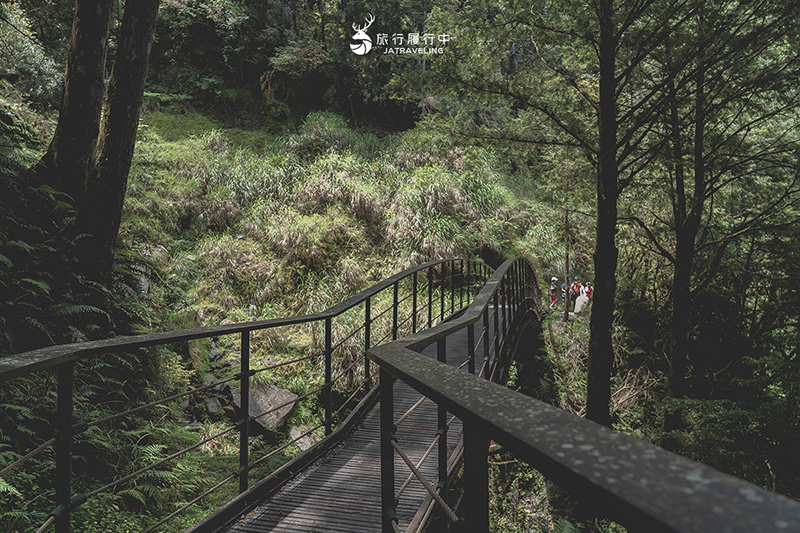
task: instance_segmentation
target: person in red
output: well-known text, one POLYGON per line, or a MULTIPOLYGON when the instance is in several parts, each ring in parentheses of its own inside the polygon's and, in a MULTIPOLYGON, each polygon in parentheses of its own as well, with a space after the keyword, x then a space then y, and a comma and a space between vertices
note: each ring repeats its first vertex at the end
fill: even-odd
POLYGON ((557 300, 557 288, 556 283, 559 279, 556 277, 551 277, 551 283, 549 289, 549 293, 551 301, 550 308, 551 309, 556 306, 557 300))
POLYGON ((593 289, 590 282, 587 282, 584 289, 586 297, 590 299, 591 299, 593 293, 593 289))

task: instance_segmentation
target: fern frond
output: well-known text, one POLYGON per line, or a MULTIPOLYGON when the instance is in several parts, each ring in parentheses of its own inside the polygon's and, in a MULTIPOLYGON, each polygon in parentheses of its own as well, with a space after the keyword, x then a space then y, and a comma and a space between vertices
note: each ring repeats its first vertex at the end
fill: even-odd
POLYGON ((35 286, 39 288, 49 296, 51 288, 49 284, 41 280, 36 280, 29 278, 21 278, 21 280, 27 283, 35 286))
POLYGON ((22 500, 23 496, 15 487, 8 483, 0 476, 0 494, 9 494, 17 497, 22 500))
POLYGON ((136 489, 123 489, 116 494, 123 496, 129 496, 143 504, 146 504, 146 499, 144 495, 140 491, 136 489))
POLYGON ((84 304, 79 304, 61 303, 52 307, 51 310, 56 316, 69 316, 91 314, 95 314, 109 317, 107 312, 97 307, 84 304))
POLYGON ((25 320, 33 329, 37 329, 47 337, 50 342, 54 342, 47 327, 43 324, 37 319, 32 317, 26 317, 25 320))

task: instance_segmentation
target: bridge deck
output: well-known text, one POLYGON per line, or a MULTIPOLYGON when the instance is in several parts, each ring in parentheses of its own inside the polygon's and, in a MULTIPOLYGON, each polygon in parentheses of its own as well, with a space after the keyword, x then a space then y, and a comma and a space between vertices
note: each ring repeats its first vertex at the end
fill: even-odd
MULTIPOLYGON (((232 533, 283 532, 321 533, 326 532, 356 533, 363 532, 374 533, 381 530, 380 489, 380 454, 379 433, 380 405, 376 405, 365 418, 352 437, 286 485, 277 493, 227 530, 232 533)), ((397 433, 398 443, 416 465, 427 450, 436 434, 437 408, 433 402, 426 400, 399 427, 397 433)), ((401 529, 406 527, 420 508, 428 493, 415 478, 400 497, 397 512, 401 529)), ((395 421, 422 396, 401 381, 394 384, 395 421)), ((466 332, 447 338, 447 363, 457 367, 467 359, 466 332)), ((438 461, 436 445, 420 470, 430 483, 435 483, 438 461)), ((401 458, 395 455, 395 492, 399 490, 410 471, 401 458)), ((461 422, 457 418, 452 424, 448 433, 448 445, 450 454, 461 437, 461 422)), ((478 345, 475 368, 480 369, 482 362, 483 347, 478 345)), ((435 357, 435 344, 423 352, 435 357)))

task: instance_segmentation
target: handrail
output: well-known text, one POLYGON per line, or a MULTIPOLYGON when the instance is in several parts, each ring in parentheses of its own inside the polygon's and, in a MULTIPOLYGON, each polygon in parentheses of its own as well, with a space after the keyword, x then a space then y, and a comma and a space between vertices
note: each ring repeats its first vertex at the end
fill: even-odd
MULTIPOLYGON (((324 325, 324 350, 310 357, 325 357, 325 383, 317 391, 324 409, 324 422, 319 426, 325 428, 324 446, 332 446, 335 432, 333 422, 358 395, 370 392, 372 376, 365 353, 368 348, 384 341, 371 339, 371 329, 389 329, 385 339, 401 337, 401 331, 417 330, 417 315, 426 309, 430 318, 435 306, 441 318, 445 317, 444 300, 444 291, 464 290, 464 284, 487 278, 491 268, 484 264, 462 259, 441 259, 406 269, 321 312, 299 316, 114 338, 49 347, 18 354, 0 357, 0 383, 46 369, 57 369, 58 379, 56 426, 60 437, 49 441, 3 470, 11 470, 46 447, 56 443, 55 509, 45 525, 55 522, 57 532, 68 532, 70 528, 70 511, 98 492, 73 496, 71 484, 71 443, 74 435, 100 421, 72 423, 73 409, 72 395, 74 363, 82 358, 102 353, 129 352, 139 348, 235 334, 241 335, 239 374, 224 381, 241 380, 241 418, 229 429, 212 437, 214 438, 238 428, 240 435, 239 467, 220 484, 239 477, 239 494, 248 491, 248 472, 268 456, 251 461, 249 455, 249 421, 253 420, 249 404, 249 376, 272 367, 255 370, 250 367, 250 344, 252 331, 310 323, 324 325), (362 333, 365 339, 357 352, 350 351, 351 356, 358 355, 364 364, 364 380, 337 409, 333 404, 333 389, 335 382, 355 370, 360 360, 343 364, 344 371, 333 369, 332 360, 335 354, 347 349, 343 345, 362 333), (342 338, 333 343, 333 320, 362 304, 364 312, 349 333, 341 333, 342 338), (372 316, 372 299, 388 289, 394 291, 388 308, 372 316), (465 277, 463 270, 464 261, 478 265, 465 277), (418 273, 427 270, 427 284, 418 283, 418 273), (456 285, 456 263, 460 263, 459 281, 456 285), (432 298, 434 285, 438 285, 436 300, 432 298), (398 317, 402 307, 402 313, 410 313, 412 317, 398 317), (402 281, 404 297, 398 298, 402 281), (417 297, 427 291, 428 299, 417 297), (411 301, 405 294, 407 290, 411 293, 411 301), (438 266, 441 274, 434 273, 438 266)), ((140 410, 156 404, 171 401, 171 397, 133 409, 140 410)), ((279 363, 276 367, 308 359, 306 357, 279 363)), ((339 428, 353 424, 349 415, 339 428)), ((211 384, 192 390, 192 394, 215 385, 211 384)), ((125 479, 103 486, 101 490, 119 484, 125 479)), ((450 301, 455 302, 455 294, 451 294, 450 301)), ((199 500, 201 496, 191 501, 189 506, 199 500)), ((103 420, 122 415, 118 413, 103 420)), ((185 453, 185 449, 173 455, 185 453)), ((180 512, 182 508, 164 520, 180 512)))
POLYGON ((209 326, 173 331, 119 337, 52 346, 17 354, 0 355, 0 383, 35 371, 40 370, 96 353, 126 351, 158 345, 253 331, 320 321, 338 316, 414 273, 446 263, 455 261, 459 259, 441 259, 415 266, 394 275, 319 313, 214 326, 209 326))
MULTIPOLYGON (((467 531, 488 531, 487 459, 488 439, 495 441, 569 491, 577 500, 586 502, 609 518, 634 531, 651 532, 714 532, 797 531, 800 526, 800 503, 626 435, 619 433, 510 389, 441 364, 417 352, 426 346, 476 322, 513 264, 509 261, 501 266, 460 318, 368 351, 368 357, 380 365, 382 371, 397 377, 461 419, 464 427, 464 517, 467 531)), ((393 526, 384 519, 383 532, 394 531, 393 526)))

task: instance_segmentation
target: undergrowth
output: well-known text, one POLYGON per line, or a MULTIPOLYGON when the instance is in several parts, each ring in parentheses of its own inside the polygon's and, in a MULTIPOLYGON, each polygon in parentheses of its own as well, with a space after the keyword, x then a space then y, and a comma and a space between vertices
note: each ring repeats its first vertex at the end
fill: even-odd
MULTIPOLYGON (((476 257, 488 250, 494 259, 515 253, 514 242, 534 220, 530 205, 517 201, 493 153, 479 148, 453 150, 448 140, 424 130, 380 137, 351 130, 341 117, 328 113, 312 113, 296 132, 278 136, 227 127, 197 112, 156 112, 143 117, 129 180, 116 260, 114 288, 108 290, 75 278, 71 268, 37 269, 38 263, 69 265, 72 244, 51 239, 56 232, 45 223, 54 214, 69 219, 74 209, 67 199, 27 178, 22 164, 11 161, 16 178, 2 182, 12 193, 1 198, 22 197, 43 213, 43 221, 30 225, 9 202, 0 205, 5 222, 0 260, 0 278, 17 297, 3 299, 3 331, 31 332, 25 335, 5 334, 6 350, 103 337, 124 321, 135 332, 162 331, 319 312, 405 267, 448 256, 476 257), (409 165, 410 146, 425 146, 425 164, 409 165)), ((75 437, 73 492, 87 492, 229 427, 235 412, 227 387, 101 424, 75 437), (206 401, 223 398, 221 410, 212 414, 206 401)), ((76 420, 94 420, 213 380, 229 378, 238 371, 238 338, 222 337, 81 361, 76 386, 76 420)), ((92 498, 74 511, 73 524, 85 531, 131 531, 144 529, 217 483, 238 466, 238 438, 232 433, 92 498)), ((46 373, 10 381, 0 391, 2 426, 0 453, 4 464, 21 456, 50 436, 56 377, 46 373), (31 407, 29 397, 47 399, 31 407)), ((0 523, 5 530, 35 531, 53 507, 54 453, 50 450, 0 479, 0 523)), ((365 311, 361 305, 334 321, 334 375, 342 375, 332 390, 337 407, 364 382, 363 331, 356 331, 365 311)), ((252 333, 252 366, 259 368, 321 352, 325 346, 322 323, 252 333)), ((320 357, 255 375, 252 385, 271 384, 302 396, 324 385, 324 363, 320 357)), ((250 451, 256 458, 288 442, 288 427, 312 428, 322 421, 322 401, 314 395, 296 404, 283 430, 256 435, 250 451)), ((234 480, 158 530, 180 532, 235 495, 234 480)), ((256 481, 300 451, 292 445, 250 472, 256 481)), ((373 342, 391 333, 388 315, 372 324, 373 342)), ((391 294, 378 295, 372 301, 374 314, 390 306, 391 294)))

